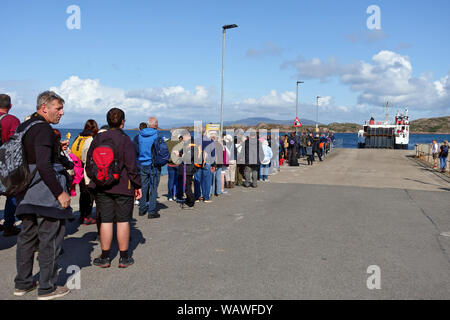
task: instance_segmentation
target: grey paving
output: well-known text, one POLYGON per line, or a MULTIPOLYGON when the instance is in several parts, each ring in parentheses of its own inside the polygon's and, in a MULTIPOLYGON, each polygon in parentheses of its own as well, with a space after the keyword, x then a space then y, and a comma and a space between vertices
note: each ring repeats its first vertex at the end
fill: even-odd
MULTIPOLYGON (((425 171, 405 154, 388 154, 396 164, 391 168, 376 168, 386 176, 397 174, 399 162, 403 163, 402 173, 413 180, 408 188, 407 179, 400 184, 394 180, 381 183, 376 187, 367 186, 367 181, 350 185, 339 183, 340 163, 354 162, 352 181, 358 181, 356 175, 364 154, 342 149, 335 152, 323 162, 312 167, 284 168, 267 183, 260 183, 256 189, 234 188, 209 204, 199 203, 194 211, 182 211, 175 203, 164 201, 164 178, 161 183, 161 218, 153 220, 138 216, 132 232, 132 251, 137 264, 125 270, 117 269, 117 255, 110 269, 99 269, 91 265, 91 260, 100 253, 99 244, 94 241, 96 227, 92 226, 85 227, 71 224, 64 245, 66 253, 61 260, 61 283, 65 282, 68 276, 65 271, 69 265, 77 264, 81 267, 81 289, 72 291, 65 299, 450 299, 450 238, 439 236, 441 232, 450 230, 449 183, 430 172, 425 171), (366 283, 369 275, 366 270, 372 264, 381 268, 381 290, 368 290, 366 283)), ((15 271, 15 240, 0 237, 0 299, 15 299, 12 294, 15 271)), ((379 183, 375 172, 359 171, 361 178, 372 175, 371 184, 379 183)), ((24 299, 36 299, 35 292, 24 299)))

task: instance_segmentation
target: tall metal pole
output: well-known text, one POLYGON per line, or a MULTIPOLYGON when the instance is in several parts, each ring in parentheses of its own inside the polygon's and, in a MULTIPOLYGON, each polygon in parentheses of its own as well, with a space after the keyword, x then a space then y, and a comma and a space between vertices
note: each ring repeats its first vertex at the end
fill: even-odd
MULTIPOLYGON (((297 82, 296 87, 296 119, 298 116, 298 86, 299 82, 297 82)), ((296 127, 296 135, 298 132, 298 127, 296 127)))
POLYGON ((318 108, 319 108, 318 104, 319 98, 322 98, 319 96, 317 96, 317 101, 316 116, 316 132, 318 132, 318 108))
POLYGON ((224 101, 224 68, 225 44, 225 40, 226 30, 227 29, 223 28, 223 35, 222 54, 222 76, 221 95, 221 113, 220 132, 220 138, 222 137, 223 127, 223 121, 224 101))

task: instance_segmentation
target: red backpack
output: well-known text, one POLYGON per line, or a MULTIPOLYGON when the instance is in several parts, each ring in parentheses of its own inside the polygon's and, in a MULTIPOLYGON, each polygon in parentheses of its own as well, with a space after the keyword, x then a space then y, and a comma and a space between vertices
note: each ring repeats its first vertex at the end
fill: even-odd
POLYGON ((119 181, 120 174, 120 170, 117 152, 113 139, 106 139, 99 144, 99 145, 92 149, 88 155, 86 163, 86 172, 89 178, 94 182, 96 186, 101 186, 101 187, 113 185, 119 181))

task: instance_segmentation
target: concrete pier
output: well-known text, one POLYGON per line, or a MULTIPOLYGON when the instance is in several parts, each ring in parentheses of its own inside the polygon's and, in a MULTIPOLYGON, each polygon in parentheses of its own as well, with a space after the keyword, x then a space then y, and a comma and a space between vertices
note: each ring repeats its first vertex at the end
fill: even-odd
MULTIPOLYGON (((450 230, 450 182, 448 177, 434 171, 414 159, 414 151, 365 149, 336 149, 322 162, 309 166, 302 160, 299 167, 283 167, 280 172, 270 177, 270 182, 260 182, 257 189, 237 187, 208 203, 198 203, 192 211, 184 211, 175 203, 166 201, 167 177, 162 177, 159 191, 161 218, 149 220, 145 217, 138 217, 136 207, 132 231, 131 248, 136 264, 127 269, 118 269, 117 245, 112 250, 114 258, 110 269, 100 269, 90 264, 100 253, 99 243, 95 242, 96 226, 79 226, 76 222, 68 224, 68 234, 64 244, 65 253, 61 260, 60 283, 64 284, 68 278, 67 267, 77 264, 81 269, 81 289, 72 291, 65 299, 450 299, 450 238, 439 235, 450 230), (379 266, 381 289, 369 289, 367 283, 371 274, 369 266, 379 266)), ((15 274, 15 238, 0 237, 0 299, 19 299, 12 296, 15 274)), ((37 299, 35 292, 20 299, 37 299)), ((74 210, 78 210, 77 199, 73 199, 74 210)), ((3 196, 0 205, 5 206, 3 196)))

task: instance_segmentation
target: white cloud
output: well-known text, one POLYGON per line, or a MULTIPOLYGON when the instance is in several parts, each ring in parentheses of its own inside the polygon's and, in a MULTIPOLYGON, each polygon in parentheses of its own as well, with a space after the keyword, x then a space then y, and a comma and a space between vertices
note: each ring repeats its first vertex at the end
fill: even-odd
POLYGON ((423 111, 430 110, 430 115, 435 111, 441 114, 450 113, 450 87, 449 74, 439 80, 432 81, 432 77, 428 72, 417 77, 413 77, 413 67, 409 57, 390 51, 384 50, 374 55, 370 63, 362 61, 347 65, 340 65, 335 58, 330 58, 327 63, 317 58, 306 60, 301 58, 296 62, 285 62, 282 67, 290 66, 296 68, 299 77, 324 80, 330 77, 338 77, 341 83, 347 85, 358 94, 357 104, 367 104, 375 106, 384 106, 387 100, 396 107, 406 107, 423 111))

